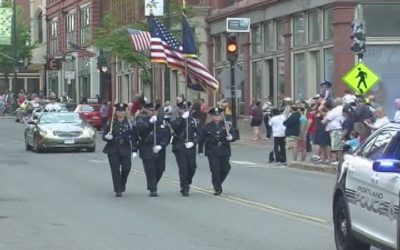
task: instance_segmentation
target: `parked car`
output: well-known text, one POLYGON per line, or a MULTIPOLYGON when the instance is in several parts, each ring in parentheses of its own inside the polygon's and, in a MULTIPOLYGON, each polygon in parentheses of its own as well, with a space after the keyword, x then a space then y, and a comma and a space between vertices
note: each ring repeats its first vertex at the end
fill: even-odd
POLYGON ((78 104, 74 111, 80 114, 82 118, 89 122, 91 125, 99 130, 101 129, 101 120, 100 105, 98 104, 78 104))
POLYGON ((343 161, 339 166, 337 180, 333 200, 333 216, 335 241, 337 249, 342 250, 366 250, 373 246, 383 249, 400 249, 400 215, 399 211, 400 181, 400 123, 391 123, 375 131, 354 153, 346 154, 343 161))
POLYGON ((25 142, 26 150, 32 150, 36 152, 41 152, 50 149, 85 149, 89 152, 94 152, 96 147, 95 138, 95 131, 93 127, 80 117, 79 113, 69 112, 41 112, 37 119, 29 122, 27 127, 25 130, 25 142))

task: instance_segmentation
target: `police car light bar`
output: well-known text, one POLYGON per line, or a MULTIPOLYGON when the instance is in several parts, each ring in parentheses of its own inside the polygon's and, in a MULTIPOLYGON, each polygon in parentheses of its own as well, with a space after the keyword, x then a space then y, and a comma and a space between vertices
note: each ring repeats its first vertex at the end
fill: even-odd
POLYGON ((396 173, 400 173, 400 160, 394 159, 382 159, 374 162, 373 166, 373 170, 377 172, 383 172, 396 173))

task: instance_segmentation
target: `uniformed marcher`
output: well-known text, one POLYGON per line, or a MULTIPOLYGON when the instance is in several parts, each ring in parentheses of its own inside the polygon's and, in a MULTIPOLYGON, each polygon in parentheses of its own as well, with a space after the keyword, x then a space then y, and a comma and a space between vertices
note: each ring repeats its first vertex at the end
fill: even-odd
POLYGON ((144 107, 143 111, 136 119, 135 125, 138 137, 138 141, 139 155, 142 160, 147 182, 147 188, 150 192, 150 197, 157 197, 157 186, 165 170, 166 160, 166 148, 171 139, 171 132, 169 127, 162 117, 158 117, 152 103, 147 103, 144 107))
MULTIPOLYGON (((202 139, 205 143, 205 154, 208 158, 210 169, 212 176, 212 183, 215 191, 214 195, 220 195, 222 192, 222 184, 226 178, 231 168, 229 161, 231 154, 231 150, 230 143, 235 140, 232 130, 223 118, 223 110, 217 107, 209 110, 209 114, 211 115, 212 121, 206 124, 202 131, 202 139)), ((202 152, 202 149, 199 151, 202 152)))
POLYGON ((171 122, 171 126, 173 133, 173 138, 172 143, 173 145, 172 150, 175 155, 177 163, 179 169, 180 185, 181 191, 182 196, 189 196, 189 191, 196 168, 196 146, 199 142, 201 134, 201 131, 199 125, 194 118, 191 117, 189 109, 191 104, 186 102, 180 107, 179 117, 171 122))
POLYGON ((109 129, 103 135, 103 140, 107 142, 103 152, 108 154, 109 165, 110 165, 114 190, 117 197, 121 197, 126 188, 127 179, 131 169, 131 160, 137 156, 136 134, 130 121, 128 121, 126 109, 128 105, 124 103, 119 103, 114 105, 115 113, 115 117, 109 129))

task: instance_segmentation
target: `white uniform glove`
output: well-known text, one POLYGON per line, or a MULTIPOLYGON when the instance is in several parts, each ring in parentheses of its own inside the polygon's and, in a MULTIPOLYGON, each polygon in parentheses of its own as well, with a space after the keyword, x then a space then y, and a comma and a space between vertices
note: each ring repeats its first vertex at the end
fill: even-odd
POLYGON ((153 152, 156 154, 163 148, 159 145, 157 145, 153 147, 153 152))
POLYGON ((185 142, 185 147, 188 149, 192 148, 194 145, 194 143, 192 142, 187 142, 186 144, 185 142))
POLYGON ((137 152, 133 152, 132 155, 132 159, 135 159, 137 156, 137 152))
POLYGON ((110 133, 106 134, 104 137, 105 139, 110 141, 111 140, 113 139, 113 135, 110 133))
POLYGON ((183 120, 184 119, 188 119, 190 114, 189 111, 185 111, 182 115, 183 120))
POLYGON ((232 141, 233 140, 233 136, 230 134, 226 136, 226 140, 228 141, 232 141))
POLYGON ((158 116, 154 115, 150 118, 149 122, 150 120, 151 123, 155 123, 157 121, 157 117, 158 116))

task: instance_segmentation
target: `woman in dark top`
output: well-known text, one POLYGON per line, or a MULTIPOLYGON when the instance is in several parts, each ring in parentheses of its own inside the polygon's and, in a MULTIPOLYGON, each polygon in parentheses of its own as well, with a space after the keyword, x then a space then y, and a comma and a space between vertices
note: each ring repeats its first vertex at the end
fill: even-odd
POLYGON ((315 118, 316 126, 315 142, 313 143, 319 146, 320 156, 320 160, 316 161, 319 163, 330 163, 331 159, 330 148, 331 141, 330 143, 330 135, 328 131, 326 131, 326 125, 322 124, 322 119, 323 121, 324 117, 328 111, 324 106, 325 105, 320 105, 320 106, 317 113, 315 118))
POLYGON ((263 114, 260 101, 257 101, 251 110, 251 124, 250 124, 254 129, 254 134, 255 136, 253 140, 257 140, 261 139, 261 126, 263 119, 263 114))

